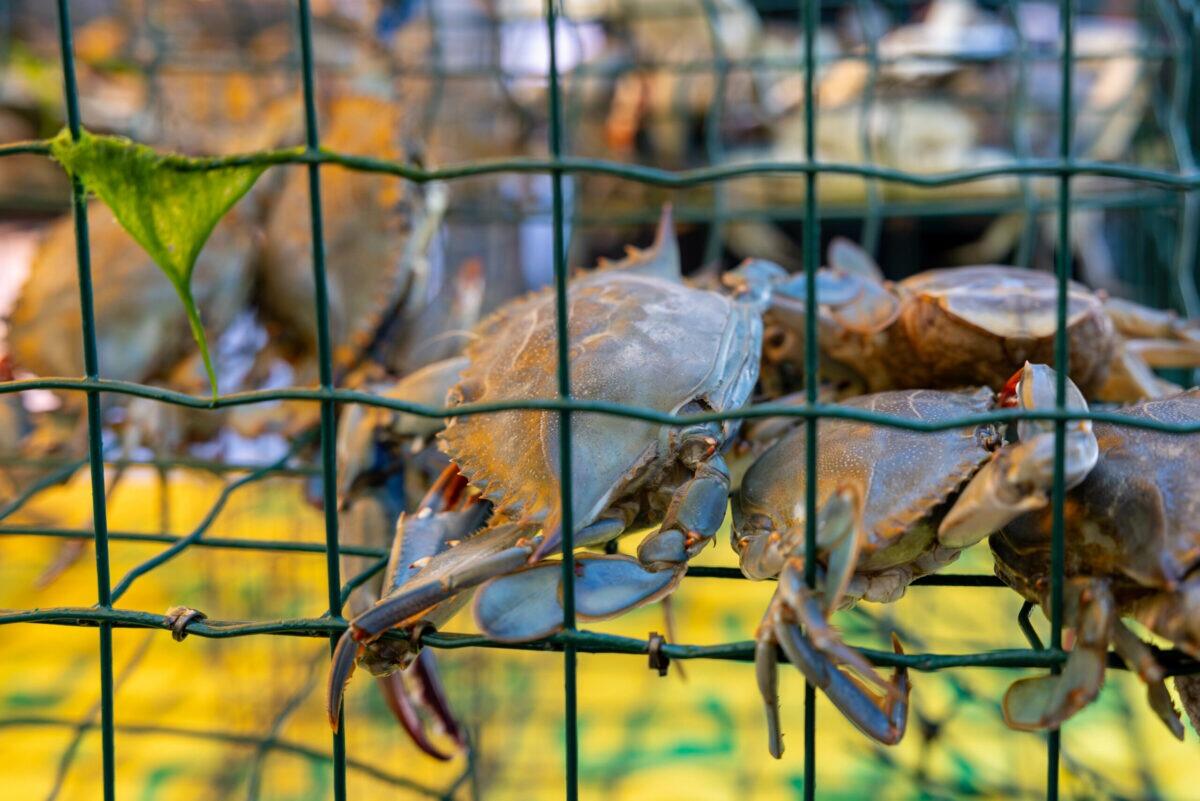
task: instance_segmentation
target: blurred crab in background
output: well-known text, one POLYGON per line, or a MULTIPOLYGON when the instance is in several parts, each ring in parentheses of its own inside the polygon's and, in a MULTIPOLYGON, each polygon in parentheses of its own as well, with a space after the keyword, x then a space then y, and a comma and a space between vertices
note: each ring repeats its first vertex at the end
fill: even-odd
MULTIPOLYGON (((1057 47, 1056 20, 1030 4, 1014 5, 1014 17, 1005 21, 968 0, 933 0, 917 21, 893 27, 869 6, 848 6, 837 27, 818 38, 816 158, 824 163, 873 166, 922 175, 1009 165, 1019 158, 1057 156, 1057 111, 1061 82, 1057 61, 1028 55, 1057 47), (1024 107, 1009 112, 1015 98, 1023 98, 1024 107)), ((1100 161, 1127 160, 1134 135, 1147 116, 1151 86, 1140 51, 1148 35, 1129 20, 1089 15, 1078 26, 1075 47, 1072 156, 1100 161)), ((1037 197, 1052 197, 1058 184, 1050 177, 997 175, 965 183, 928 187, 885 181, 872 185, 856 174, 822 173, 816 185, 823 204, 859 206, 875 191, 877 200, 924 201, 935 199, 1016 197, 1027 187, 1037 197)), ((765 143, 734 148, 728 157, 733 163, 806 160, 803 76, 794 69, 761 76, 761 109, 770 135, 765 143)), ((1114 262, 1103 235, 1103 211, 1081 209, 1072 215, 1071 246, 1081 257, 1091 285, 1116 289, 1114 262)), ((736 253, 762 255, 793 269, 801 263, 799 248, 773 225, 738 219, 726 227, 729 245, 736 253)), ((804 179, 770 175, 729 182, 729 201, 738 208, 760 209, 804 203, 804 179)), ((960 249, 959 263, 1002 260, 1017 244, 1028 212, 998 216, 978 242, 960 249)), ((1082 175, 1074 185, 1080 195, 1111 190, 1116 180, 1082 175)), ((1042 215, 1037 223, 1050 229, 1053 215, 1042 215)))
MULTIPOLYGON (((428 266, 426 256, 446 202, 439 188, 429 210, 418 192, 402 178, 381 173, 357 172, 341 166, 322 167, 322 203, 325 210, 324 226, 331 343, 342 363, 384 322, 385 315, 425 299, 428 266)), ((290 358, 303 382, 316 380, 316 323, 307 171, 292 168, 269 212, 266 222, 260 293, 264 317, 278 327, 282 348, 292 351, 290 358)), ((394 103, 366 96, 344 96, 333 101, 328 126, 322 138, 322 146, 335 152, 403 160, 395 138, 401 115, 394 103)))
MULTIPOLYGON (((909 686, 906 668, 897 668, 890 681, 883 679, 859 652, 846 646, 827 620, 832 612, 861 599, 885 603, 897 600, 914 578, 939 570, 968 548, 1022 513, 1046 506, 1053 476, 1054 430, 1020 424, 1018 441, 1005 445, 1001 429, 991 423, 933 432, 919 432, 839 418, 819 420, 817 462, 817 588, 810 589, 804 580, 806 427, 797 427, 760 456, 748 470, 733 508, 733 542, 744 574, 751 579, 779 578, 779 584, 757 633, 756 670, 767 713, 770 752, 777 758, 782 754, 776 671, 777 647, 862 732, 885 745, 897 743, 905 732, 909 686), (844 673, 843 665, 862 678, 844 673)), ((986 387, 973 391, 903 390, 862 396, 845 402, 847 408, 929 423, 952 420, 1005 405, 1028 409, 1053 407, 1056 380, 1050 367, 1026 364, 998 395, 986 387)), ((1096 441, 1086 421, 1067 428, 1066 486, 1079 484, 1097 461, 1096 441)), ((1068 408, 1086 411, 1088 406, 1072 383, 1068 385, 1068 408)))
MULTIPOLYGON (((1072 489, 1065 498, 1065 549, 1064 626, 1073 633, 1073 646, 1061 673, 1016 681, 1003 698, 1005 721, 1015 729, 1032 730, 1055 728, 1096 698, 1103 684, 1109 644, 1146 683, 1149 704, 1177 738, 1182 739, 1185 731, 1163 682, 1164 670, 1150 649, 1121 620, 1130 617, 1192 657, 1200 660, 1200 535, 1195 522, 1200 512, 1200 485, 1196 482, 1199 434, 1180 435, 1098 421, 1094 428, 1100 459, 1087 478, 1072 489)), ((1048 609, 1051 587, 1050 556, 1053 517, 1045 508, 1015 518, 990 538, 997 575, 1029 601, 1048 609)), ((1116 411, 1123 419, 1179 425, 1200 423, 1200 390, 1190 390, 1116 411)), ((1175 679, 1193 723, 1200 723, 1196 676, 1175 679)), ((1053 431, 1053 424, 1022 421, 1021 428, 1053 431)))
MULTIPOLYGON (((172 285, 164 278, 150 256, 121 227, 107 209, 97 202, 89 205, 89 230, 98 356, 105 379, 141 383, 159 383, 184 392, 201 394, 209 388, 184 310, 172 285)), ((14 373, 44 377, 80 377, 84 372, 73 220, 65 217, 46 230, 8 320, 8 347, 14 373)), ((216 341, 232 328, 249 303, 253 282, 257 235, 257 196, 250 196, 218 224, 196 264, 192 289, 210 336, 216 341)), ((115 425, 121 455, 127 459, 146 446, 160 456, 177 452, 190 443, 212 439, 222 424, 223 414, 191 411, 147 400, 105 397, 105 417, 115 425)), ((31 417, 28 435, 17 440, 23 458, 70 455, 82 451, 85 420, 82 392, 59 393, 60 407, 31 417)), ((76 560, 87 544, 82 540, 70 540, 38 583, 48 583, 76 560)), ((107 478, 108 493, 116 487, 125 472, 124 461, 107 478)))
MULTIPOLYGON (((929 270, 896 282, 885 281, 871 257, 848 240, 836 239, 829 248, 829 266, 817 272, 819 345, 824 375, 848 395, 897 388, 934 388, 984 384, 997 389, 1026 360, 1052 364, 1057 315, 1057 278, 1049 273, 1014 267, 989 265, 929 270)), ((1154 374, 1150 367, 1200 367, 1200 325, 1165 312, 1093 292, 1074 282, 1069 284, 1067 332, 1071 355, 1070 376, 1088 398, 1118 402, 1158 397, 1178 389, 1154 374)), ((805 276, 763 266, 773 277, 770 308, 766 314, 762 373, 768 396, 784 394, 802 372, 805 276)))
MULTIPOLYGON (((415 516, 400 518, 389 575, 397 581, 377 604, 354 618, 337 648, 329 680, 329 721, 336 727, 344 688, 356 661, 377 674, 408 666, 420 643, 379 638, 394 627, 410 632, 442 623, 475 592, 474 614, 487 636, 508 641, 532 640, 555 633, 563 623, 560 596, 561 561, 547 560, 562 544, 557 412, 508 411, 453 418, 439 437, 452 464, 415 516), (417 536, 432 547, 411 563, 402 561, 421 546, 407 544, 417 536), (494 507, 486 526, 477 532, 480 504, 494 507)), ((761 335, 761 287, 750 286, 737 298, 681 284, 678 253, 668 217, 664 217, 654 248, 572 279, 568 292, 573 396, 679 413, 736 409, 748 400, 756 378, 761 335)), ((665 596, 679 583, 689 559, 709 543, 724 519, 730 478, 721 453, 737 428, 736 422, 696 424, 679 429, 636 420, 581 413, 572 415, 574 543, 580 547, 602 545, 637 527, 658 526, 640 544, 638 556, 575 554, 577 612, 582 620, 604 619, 665 596)), ((548 290, 508 303, 477 326, 463 362, 436 376, 459 375, 447 398, 450 405, 555 396, 555 297, 548 290)))

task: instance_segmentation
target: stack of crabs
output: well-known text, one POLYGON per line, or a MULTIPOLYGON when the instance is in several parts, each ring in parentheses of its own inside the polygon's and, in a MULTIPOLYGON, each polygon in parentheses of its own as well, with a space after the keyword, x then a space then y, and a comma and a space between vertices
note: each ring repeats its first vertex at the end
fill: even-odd
MULTIPOLYGON (((717 282, 684 280, 670 215, 665 212, 653 247, 573 275, 567 291, 571 396, 689 418, 676 426, 589 411, 571 413, 575 610, 582 621, 606 619, 668 596, 724 522, 732 491, 732 543, 746 577, 779 581, 757 633, 756 672, 766 709, 771 754, 782 755, 776 668, 781 653, 867 736, 891 745, 904 736, 910 683, 903 667, 886 678, 829 625, 830 614, 861 600, 885 603, 899 599, 910 582, 952 563, 962 550, 988 537, 1001 580, 1049 613, 1056 425, 1051 415, 1061 390, 1053 364, 1058 284, 1052 274, 1002 265, 930 270, 895 283, 886 281, 866 252, 836 239, 816 276, 821 392, 840 401, 817 424, 815 587, 805 580, 807 428, 792 417, 711 420, 759 401, 802 404, 806 279, 763 260, 748 260, 717 282), (972 422, 985 412, 1009 408, 1032 413, 1008 424, 972 422), (624 533, 648 529, 634 558, 611 547, 624 533)), ((351 407, 341 422, 339 443, 341 532, 348 542, 393 545, 385 574, 350 597, 352 619, 334 654, 328 689, 329 723, 338 726, 344 689, 357 663, 378 677, 389 705, 420 748, 447 759, 431 728, 467 747, 421 639, 473 599, 474 618, 484 634, 498 641, 532 641, 555 634, 563 624, 560 412, 521 409, 433 419, 376 408, 351 407), (429 488, 416 508, 405 511, 403 500, 424 477, 429 488)), ((1064 408, 1084 418, 1063 423, 1066 571, 1064 622, 1074 642, 1061 672, 1017 681, 1003 699, 1005 722, 1020 730, 1053 729, 1096 697, 1103 683, 1109 647, 1146 682, 1150 706, 1178 738, 1184 731, 1154 652, 1122 622, 1133 618, 1195 659, 1200 654, 1200 485, 1193 470, 1198 435, 1156 432, 1155 423, 1200 424, 1200 390, 1183 390, 1157 377, 1152 367, 1200 367, 1200 327, 1175 316, 1106 297, 1072 282, 1066 301, 1070 366, 1062 385, 1064 408), (1089 420, 1088 399, 1123 404, 1102 423, 1089 420)), ((546 289, 509 302, 474 327, 464 352, 378 389, 384 396, 442 407, 553 398, 557 395, 556 297, 546 289)), ((1196 678, 1177 675, 1176 685, 1194 723, 1200 723, 1196 678)), ((365 566, 346 558, 350 576, 365 566)))

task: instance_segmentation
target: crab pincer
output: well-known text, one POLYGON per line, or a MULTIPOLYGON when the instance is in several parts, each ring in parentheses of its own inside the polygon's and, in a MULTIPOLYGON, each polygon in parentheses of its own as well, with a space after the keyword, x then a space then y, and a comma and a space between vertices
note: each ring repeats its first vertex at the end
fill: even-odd
MULTIPOLYGON (((1193 425, 1200 421, 1200 390, 1191 390, 1118 410, 1118 419, 1094 423, 1099 456, 1094 469, 1072 487, 1064 499, 1064 563, 1063 624, 1075 637, 1062 672, 1021 679, 1011 686, 1003 701, 1005 720, 1012 727, 1026 731, 1058 727, 1095 698, 1103 686, 1109 645, 1146 684, 1148 704, 1174 735, 1182 740, 1184 728, 1164 683, 1164 671, 1151 650, 1125 624, 1122 618, 1132 618, 1194 658, 1200 658, 1200 540, 1195 522, 1200 513, 1200 486, 1195 482, 1198 434, 1182 434, 1137 427, 1138 422, 1193 425)), ((997 575, 1029 601, 1049 610, 1053 529, 1051 509, 1045 508, 1017 517, 990 538, 997 575)), ((1190 681, 1176 682, 1190 715, 1200 717, 1190 681)))
MULTIPOLYGON (((641 542, 636 558, 624 554, 563 553, 562 471, 558 410, 514 409, 454 416, 438 437, 473 505, 444 492, 398 525, 396 542, 432 541, 419 558, 393 556, 392 572, 382 597, 354 618, 338 646, 330 678, 330 723, 337 720, 342 689, 356 661, 377 672, 410 662, 420 642, 384 637, 388 630, 440 625, 474 595, 474 619, 485 636, 504 641, 529 641, 551 636, 563 627, 564 559, 574 574, 575 607, 580 621, 606 619, 667 596, 680 582, 689 560, 710 543, 724 520, 731 478, 723 454, 738 428, 736 419, 674 425, 583 411, 571 413, 572 540, 575 547, 601 546, 635 529, 655 527, 641 542), (474 512, 480 504, 492 510, 486 521, 474 512)), ((681 416, 738 409, 748 401, 758 375, 765 288, 752 275, 734 296, 688 286, 681 281, 678 250, 666 211, 654 247, 572 279, 567 294, 574 399, 614 403, 681 416)), ((557 394, 556 296, 545 290, 507 304, 475 327, 446 406, 549 398, 557 394)))
MULTIPOLYGON (((881 602, 896 601, 914 578, 941 569, 966 548, 1029 509, 1044 506, 1053 477, 1053 427, 1018 425, 1019 441, 1005 445, 1001 431, 990 422, 925 432, 898 427, 875 426, 846 417, 820 420, 817 457, 816 587, 805 582, 806 482, 807 429, 797 427, 765 451, 747 471, 734 510, 733 543, 744 573, 751 579, 778 577, 778 586, 757 634, 757 677, 766 705, 770 752, 778 758, 782 752, 775 674, 778 648, 860 730, 880 743, 895 744, 905 732, 909 678, 902 667, 885 679, 860 652, 844 644, 827 620, 834 611, 860 599, 881 602)), ((922 423, 948 423, 1010 403, 1029 408, 1054 404, 1054 374, 1047 366, 1026 364, 1000 396, 985 387, 972 392, 917 390, 879 393, 850 400, 846 406, 922 423)), ((1073 430, 1079 441, 1068 447, 1067 483, 1079 481, 1096 462, 1095 440, 1086 426, 1073 430)), ((1068 402, 1086 405, 1068 381, 1068 402)))
POLYGON ((331 727, 338 729, 344 689, 358 662, 378 677, 387 704, 418 746, 435 758, 449 758, 431 740, 422 723, 422 709, 461 747, 466 745, 464 733, 451 714, 437 674, 432 654, 421 654, 416 636, 423 628, 439 626, 457 610, 458 605, 431 603, 415 610, 389 602, 406 586, 417 579, 436 556, 455 546, 483 524, 491 505, 467 490, 466 482, 454 467, 447 468, 430 489, 415 515, 400 515, 383 581, 384 597, 351 604, 361 610, 353 619, 336 646, 328 679, 327 711, 331 727), (393 628, 408 629, 410 640, 386 639, 382 636, 393 628), (416 692, 409 692, 409 683, 416 685, 416 692))

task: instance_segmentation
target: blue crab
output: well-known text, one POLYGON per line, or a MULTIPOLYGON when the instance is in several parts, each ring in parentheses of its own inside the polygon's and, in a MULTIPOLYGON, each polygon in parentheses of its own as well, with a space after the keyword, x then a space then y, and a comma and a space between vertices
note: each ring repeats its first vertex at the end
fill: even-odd
MULTIPOLYGON (((416 657, 419 640, 379 639, 391 629, 413 630, 442 623, 475 592, 474 617, 488 637, 509 641, 534 640, 561 628, 561 562, 547 558, 562 548, 557 412, 521 410, 453 418, 439 436, 443 450, 470 485, 460 493, 446 493, 451 478, 441 480, 417 514, 400 519, 389 574, 397 579, 378 603, 353 618, 336 651, 329 676, 328 709, 331 725, 337 726, 343 690, 356 661, 378 674, 409 666, 416 657), (492 508, 486 526, 477 531, 480 508, 492 508), (414 535, 428 546, 409 546, 414 535), (462 493, 482 498, 466 504, 462 493)), ((764 297, 750 286, 738 297, 689 287, 679 280, 677 246, 665 216, 655 247, 571 280, 568 292, 573 395, 581 400, 602 400, 673 413, 733 410, 747 402, 756 381, 764 297)), ((575 554, 577 612, 582 620, 601 620, 665 596, 679 583, 689 559, 709 543, 725 517, 730 476, 721 452, 738 428, 735 420, 678 427, 591 413, 572 415, 574 544, 598 546, 640 527, 657 526, 638 547, 638 556, 575 554)), ((555 396, 555 297, 545 290, 508 304, 476 327, 448 405, 555 396)))
MULTIPOLYGON (((776 674, 777 648, 865 734, 885 744, 898 743, 905 731, 909 679, 902 667, 888 681, 857 651, 844 645, 826 619, 833 611, 861 599, 888 603, 900 597, 913 578, 939 570, 970 546, 1024 512, 1046 506, 1052 481, 1054 432, 1020 422, 1018 442, 1006 444, 997 425, 982 424, 925 433, 837 418, 820 420, 818 443, 817 518, 818 587, 810 590, 804 578, 806 428, 795 428, 772 446, 748 469, 733 509, 733 543, 745 575, 752 579, 779 578, 779 584, 757 633, 756 665, 759 685, 766 704, 770 751, 777 759, 782 753, 776 674), (843 664, 862 679, 842 672, 843 664)), ((905 390, 879 393, 848 400, 845 406, 925 422, 953 420, 1001 406, 1052 407, 1056 381, 1050 367, 1026 364, 998 395, 986 386, 972 391, 905 390)), ((1068 487, 1082 480, 1097 460, 1096 440, 1086 420, 1068 426, 1066 472, 1068 487)), ((1073 384, 1069 384, 1069 408, 1086 409, 1086 403, 1073 384)))
MULTIPOLYGON (((1195 522, 1200 514, 1200 487, 1197 483, 1196 456, 1200 435, 1179 435, 1097 421, 1094 432, 1099 444, 1099 462, 1089 475, 1065 497, 1065 626, 1074 632, 1074 644, 1062 673, 1020 680, 1008 690, 1002 706, 1007 724, 1021 730, 1053 729, 1097 697, 1103 683, 1109 644, 1146 681, 1149 704, 1178 739, 1185 733, 1163 682, 1164 671, 1150 650, 1120 619, 1132 618, 1194 658, 1200 659, 1200 535, 1195 522)), ((1048 607, 1052 518, 1046 509, 1019 516, 990 538, 998 577, 1030 601, 1048 607)), ((1131 420, 1154 420, 1176 425, 1200 422, 1200 390, 1194 389, 1120 410, 1116 413, 1131 420)), ((1179 676, 1175 682, 1194 723, 1200 720, 1200 698, 1195 677, 1179 676)))
MULTIPOLYGON (((827 267, 818 271, 819 344, 824 374, 851 387, 850 394, 912 388, 950 388, 981 383, 998 390, 1023 362, 1052 363, 1056 325, 1057 278, 1049 273, 1014 267, 989 265, 929 270, 895 282, 885 281, 871 257, 848 240, 838 239, 830 247, 827 267)), ((1119 402, 1158 397, 1178 389, 1155 376, 1150 367, 1200 367, 1200 327, 1194 321, 1093 292, 1074 282, 1069 284, 1067 332, 1071 351, 1070 377, 1088 398, 1119 402)), ((804 298, 802 276, 779 275, 765 319, 763 381, 783 388, 803 369, 804 298)))

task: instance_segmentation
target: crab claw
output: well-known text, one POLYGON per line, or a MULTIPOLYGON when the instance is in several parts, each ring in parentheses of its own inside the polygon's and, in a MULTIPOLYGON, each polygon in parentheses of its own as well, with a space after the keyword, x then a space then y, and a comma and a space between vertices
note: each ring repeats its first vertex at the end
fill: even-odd
POLYGON ((1090 579, 1076 579, 1071 581, 1068 594, 1064 601, 1068 604, 1067 613, 1076 634, 1075 644, 1061 672, 1017 681, 1006 692, 1002 706, 1005 722, 1013 729, 1031 731, 1057 728, 1071 716, 1092 701, 1099 692, 1104 679, 1110 633, 1116 620, 1114 600, 1106 582, 1090 579))
MULTIPOLYGON (((756 649, 756 674, 767 712, 770 753, 777 759, 783 752, 778 713, 775 645, 780 646, 791 662, 863 733, 881 743, 890 745, 899 742, 905 732, 910 686, 906 668, 896 668, 890 680, 883 679, 860 653, 844 644, 826 621, 817 594, 803 583, 800 560, 790 560, 780 578, 780 586, 760 627, 756 649), (861 680, 839 668, 842 663, 861 676, 861 680), (881 695, 868 688, 867 681, 884 690, 881 695)), ((903 653, 899 641, 893 636, 895 652, 903 653)))
MULTIPOLYGON (((1020 442, 1006 446, 974 476, 940 524, 938 532, 939 542, 950 547, 966 547, 995 532, 1020 515, 1042 508, 1047 504, 1054 473, 1055 426, 1043 421, 1020 420, 1017 425, 1020 442)), ((1056 386, 1054 370, 1044 365, 1033 365, 1027 362, 1013 387, 1012 379, 998 398, 1000 403, 1015 401, 1021 409, 1049 408, 1055 404, 1056 386)), ((1099 449, 1090 421, 1080 420, 1066 423, 1065 486, 1068 490, 1077 485, 1087 476, 1098 461, 1099 449)), ((1077 388, 1068 378, 1066 404, 1067 409, 1087 411, 1088 405, 1077 388)))
POLYGON ((454 755, 439 748, 433 741, 426 727, 421 711, 432 717, 436 728, 451 738, 459 748, 465 748, 467 743, 465 734, 451 713, 443 688, 437 675, 433 652, 424 649, 407 669, 378 678, 386 704, 420 750, 438 761, 447 761, 454 755), (418 690, 414 693, 409 691, 408 684, 411 679, 418 690))
MULTIPOLYGON (((474 604, 475 619, 481 630, 492 639, 509 642, 529 641, 549 636, 561 630, 563 622, 562 595, 562 562, 550 560, 489 581, 477 591, 474 604)), ((579 554, 574 558, 576 611, 579 618, 585 620, 605 620, 665 597, 677 586, 686 569, 684 564, 673 571, 648 571, 636 560, 624 555, 579 554)))
MULTIPOLYGON (((491 507, 467 491, 465 480, 452 465, 441 475, 428 492, 416 514, 399 518, 383 585, 385 596, 363 609, 352 620, 336 646, 329 675, 327 709, 331 726, 337 730, 343 691, 358 661, 375 675, 385 676, 412 662, 416 650, 409 642, 379 639, 390 629, 427 622, 438 625, 454 613, 465 599, 454 599, 461 590, 472 586, 470 570, 454 571, 459 561, 486 554, 488 546, 496 547, 495 538, 468 537, 481 526, 491 507)), ((410 728, 395 683, 383 686, 389 705, 406 728, 410 728)), ((427 665, 421 675, 436 676, 427 665)), ((356 596, 350 597, 354 609, 356 596)))

